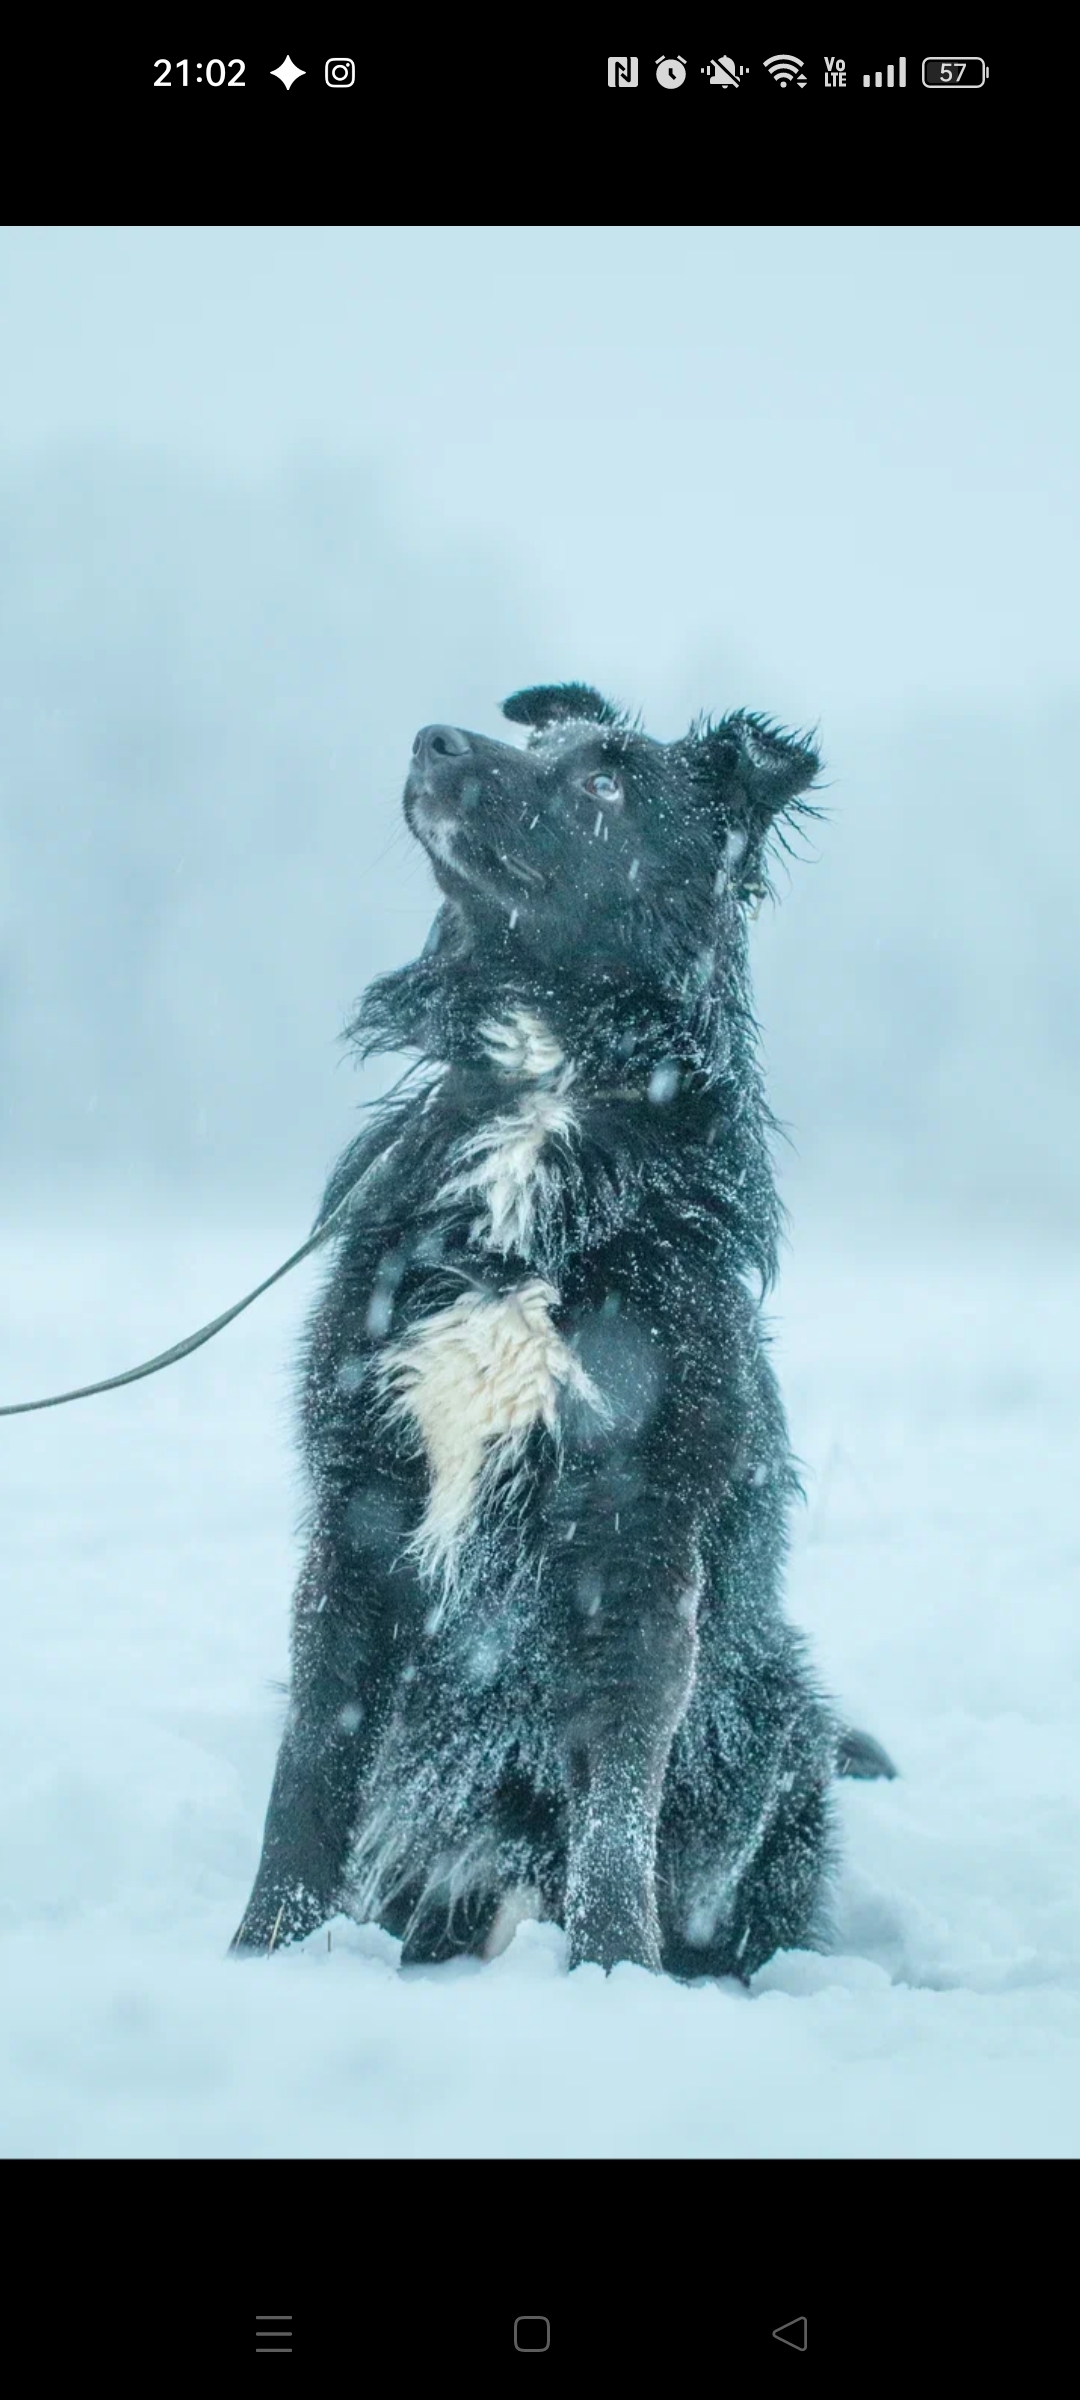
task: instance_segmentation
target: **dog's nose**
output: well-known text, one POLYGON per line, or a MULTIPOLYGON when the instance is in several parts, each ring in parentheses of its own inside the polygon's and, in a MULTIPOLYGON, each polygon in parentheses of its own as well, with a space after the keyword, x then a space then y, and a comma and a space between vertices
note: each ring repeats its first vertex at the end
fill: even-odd
POLYGON ((447 725, 433 724, 420 729, 415 738, 413 746, 413 757, 418 765, 429 769, 448 759, 459 759, 469 754, 471 746, 467 735, 459 729, 447 725))

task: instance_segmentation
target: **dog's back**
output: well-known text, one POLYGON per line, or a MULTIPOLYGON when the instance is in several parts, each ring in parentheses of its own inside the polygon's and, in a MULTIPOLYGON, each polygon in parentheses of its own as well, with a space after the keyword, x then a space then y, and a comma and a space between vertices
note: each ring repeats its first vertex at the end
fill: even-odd
POLYGON ((405 813, 430 854, 446 898, 424 958, 372 988, 352 1030, 361 1047, 415 1048, 421 1069, 383 1108, 331 1181, 323 1212, 356 1186, 307 1344, 303 1429, 312 1490, 311 1539, 296 1601, 292 1695, 256 1886, 237 1940, 241 1947, 300 1937, 341 1904, 403 1935, 407 1960, 496 1949, 524 1908, 566 1924, 573 1959, 747 1976, 770 1954, 818 1932, 830 1851, 830 1788, 841 1732, 813 1687, 779 1601, 786 1512, 795 1479, 756 1297, 773 1271, 778 1219, 747 980, 746 901, 762 888, 768 838, 817 770, 808 748, 740 716, 667 746, 650 741, 590 691, 574 686, 519 695, 507 710, 532 729, 527 750, 434 726, 417 738, 405 813))

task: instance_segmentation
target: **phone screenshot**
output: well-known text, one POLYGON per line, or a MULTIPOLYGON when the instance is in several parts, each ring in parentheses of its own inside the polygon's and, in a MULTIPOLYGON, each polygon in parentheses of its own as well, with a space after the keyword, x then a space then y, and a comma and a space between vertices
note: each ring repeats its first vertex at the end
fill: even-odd
POLYGON ((761 2381, 1041 2369, 1057 2342, 1049 2274, 1062 2169, 1080 2149, 1080 1545, 1077 554, 1080 240, 1062 189, 1066 101, 971 20, 864 28, 634 13, 590 37, 553 25, 365 29, 356 18, 185 19, 56 43, 21 23, 7 63, 11 142, 0 250, 0 2161, 17 2230, 10 2324, 28 2339, 43 2258, 65 2299, 48 2338, 73 2369, 97 2339, 124 2370, 155 2371, 166 2329, 187 2374, 252 2353, 321 2374, 650 2377, 761 2381))

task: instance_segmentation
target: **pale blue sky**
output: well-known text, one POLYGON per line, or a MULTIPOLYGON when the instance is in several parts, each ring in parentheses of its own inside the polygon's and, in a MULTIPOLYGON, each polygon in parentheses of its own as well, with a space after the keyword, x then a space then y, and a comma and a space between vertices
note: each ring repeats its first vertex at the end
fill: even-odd
POLYGON ((661 732, 689 708, 746 699, 802 720, 876 703, 1026 702, 1076 685, 1080 239, 1074 229, 118 228, 7 229, 0 238, 0 453, 101 433, 199 455, 254 474, 309 445, 377 465, 390 514, 418 531, 502 552, 531 593, 551 647, 535 671, 588 675, 647 708, 661 732))

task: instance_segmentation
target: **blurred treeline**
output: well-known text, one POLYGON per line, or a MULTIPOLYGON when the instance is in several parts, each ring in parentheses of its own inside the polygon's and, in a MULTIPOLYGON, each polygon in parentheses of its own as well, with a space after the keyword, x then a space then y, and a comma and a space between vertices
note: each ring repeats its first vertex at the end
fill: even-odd
MULTIPOLYGON (((400 828, 399 794, 414 727, 441 716, 495 730, 497 700, 516 684, 555 672, 590 677, 589 659, 566 659, 508 539, 504 558, 437 549, 402 521, 371 478, 326 459, 296 458, 271 482, 240 484, 161 456, 92 449, 0 474, 0 1121, 8 1205, 52 1196, 65 1209, 113 1184, 145 1196, 304 1217, 373 1080, 340 1065, 334 1037, 357 990, 421 943, 434 903, 427 868, 400 828)), ((822 725, 829 816, 755 935, 772 1098, 796 1139, 784 1182, 823 1209, 875 1223, 898 1206, 989 1225, 1067 1222, 1080 1197, 1080 844, 1074 763, 1080 747, 1080 698, 1056 693, 1022 713, 929 712, 921 702, 870 718, 854 692, 843 720, 822 725)), ((768 705, 768 694, 698 693, 693 706, 768 705)))

